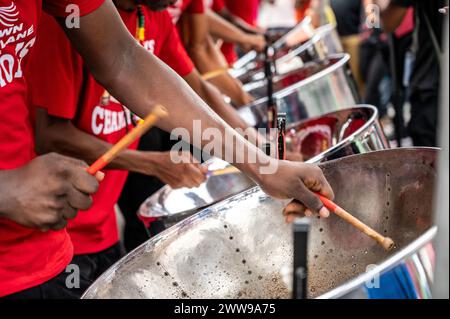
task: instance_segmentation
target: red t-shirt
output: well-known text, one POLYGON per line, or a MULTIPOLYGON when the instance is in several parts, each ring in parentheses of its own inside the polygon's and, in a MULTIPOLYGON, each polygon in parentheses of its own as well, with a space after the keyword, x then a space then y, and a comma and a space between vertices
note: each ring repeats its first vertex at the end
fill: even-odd
POLYGON ((169 12, 172 18, 173 24, 177 24, 182 14, 186 12, 186 13, 195 14, 201 14, 205 12, 204 4, 203 0, 178 0, 175 4, 171 6, 167 9, 169 12))
MULTIPOLYGON (((132 127, 132 119, 129 111, 113 98, 104 100, 105 89, 96 82, 79 56, 53 18, 44 14, 41 20, 40 29, 33 58, 32 71, 32 104, 37 107, 45 107, 50 115, 68 119, 80 130, 112 144, 117 143, 132 127)), ((89 210, 80 212, 75 219, 69 222, 68 228, 74 247, 75 255, 97 253, 117 243, 119 239, 114 208, 127 178, 128 172, 123 170, 107 170, 98 191, 93 197, 93 205, 89 210)), ((158 56, 183 77, 193 71, 193 66, 179 40, 174 26, 168 12, 154 12, 143 7, 145 18, 145 39, 141 44, 148 50, 158 56)), ((137 12, 118 11, 130 32, 135 36, 137 25, 137 12)), ((136 149, 137 141, 129 148, 136 149)))
MULTIPOLYGON (((253 26, 257 25, 258 12, 259 4, 260 0, 247 0, 243 1, 237 0, 222 0, 229 11, 236 16, 241 18, 246 22, 253 26)), ((223 54, 230 65, 237 61, 237 55, 235 51, 235 45, 230 43, 224 43, 221 48, 223 54)))
MULTIPOLYGON (((29 65, 30 52, 35 42, 37 22, 43 8, 53 15, 60 16, 66 16, 66 6, 70 4, 78 4, 81 15, 85 15, 97 9, 105 0, 0 0, 0 108, 1 112, 0 121, 0 169, 14 169, 24 165, 35 157, 33 136, 27 104, 27 82, 23 72, 29 65)), ((23 227, 7 219, 0 219, 0 297, 24 290, 43 283, 54 277, 63 271, 72 258, 73 254, 71 242, 66 230, 43 232, 23 227)))

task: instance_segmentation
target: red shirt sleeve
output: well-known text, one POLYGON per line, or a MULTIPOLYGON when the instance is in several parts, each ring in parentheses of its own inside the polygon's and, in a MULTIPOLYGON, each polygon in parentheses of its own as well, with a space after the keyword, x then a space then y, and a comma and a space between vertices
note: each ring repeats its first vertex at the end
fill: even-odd
POLYGON ((205 0, 192 0, 188 7, 187 6, 186 12, 193 14, 201 14, 205 12, 204 1, 205 0))
POLYGON ((31 59, 28 78, 29 85, 30 99, 33 108, 39 107, 47 109, 49 115, 70 119, 75 117, 79 100, 79 93, 82 89, 83 69, 83 63, 81 58, 69 42, 64 33, 54 18, 44 13, 42 16, 38 27, 36 43, 31 59))
POLYGON ((216 12, 219 12, 223 10, 225 6, 225 4, 223 0, 213 0, 212 5, 212 10, 216 12))
POLYGON ((106 0, 43 0, 43 9, 50 14, 57 17, 65 17, 69 15, 72 11, 66 12, 66 8, 70 5, 77 5, 80 10, 80 15, 83 16, 88 14, 94 11, 100 7, 106 0))
POLYGON ((172 22, 170 15, 166 11, 166 19, 164 19, 164 26, 161 30, 167 30, 167 35, 164 41, 159 55, 160 59, 168 65, 176 72, 183 77, 191 73, 194 69, 194 65, 192 61, 189 57, 179 37, 178 32, 172 22))

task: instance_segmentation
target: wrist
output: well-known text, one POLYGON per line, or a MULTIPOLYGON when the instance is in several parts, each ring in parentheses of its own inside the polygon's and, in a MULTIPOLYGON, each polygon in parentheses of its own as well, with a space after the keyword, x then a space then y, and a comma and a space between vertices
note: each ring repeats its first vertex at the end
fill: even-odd
POLYGON ((240 31, 239 35, 240 33, 238 44, 240 46, 244 46, 248 45, 248 44, 250 41, 249 36, 244 32, 240 31))
POLYGON ((255 182, 260 185, 264 185, 266 180, 267 175, 271 172, 270 167, 276 167, 273 165, 277 165, 276 159, 266 155, 263 151, 258 151, 255 163, 248 163, 237 165, 235 165, 255 182))
POLYGON ((13 184, 15 179, 14 176, 18 170, 6 170, 4 171, 0 171, 0 218, 8 218, 11 213, 14 209, 12 207, 12 195, 10 192, 10 190, 15 188, 13 184))
POLYGON ((154 176, 156 173, 156 168, 160 162, 161 161, 160 157, 160 153, 156 152, 152 152, 136 151, 136 160, 135 162, 136 168, 135 172, 149 176, 154 176))

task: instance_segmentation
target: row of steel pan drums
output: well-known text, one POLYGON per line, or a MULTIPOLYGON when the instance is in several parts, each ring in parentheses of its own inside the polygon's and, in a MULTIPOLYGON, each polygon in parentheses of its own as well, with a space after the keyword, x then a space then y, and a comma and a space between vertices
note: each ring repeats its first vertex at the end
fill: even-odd
MULTIPOLYGON (((356 105, 359 101, 347 64, 349 57, 343 54, 325 56, 318 60, 302 61, 301 67, 277 76, 275 80, 275 98, 279 111, 287 113, 287 149, 310 163, 316 163, 320 165, 336 193, 336 201, 370 226, 394 239, 397 245, 393 252, 385 252, 369 239, 334 216, 326 220, 314 219, 310 235, 310 246, 308 250, 308 297, 331 298, 344 297, 362 292, 359 296, 389 296, 388 285, 376 286, 377 279, 403 270, 420 275, 410 277, 410 285, 423 293, 413 297, 422 297, 432 277, 429 245, 437 231, 432 222, 433 187, 436 174, 435 165, 438 151, 434 149, 390 149, 379 122, 377 108, 367 105, 356 105)), ((267 196, 250 180, 242 174, 234 173, 211 177, 199 188, 174 190, 166 186, 143 203, 139 211, 140 218, 161 220, 170 228, 148 241, 117 263, 98 279, 85 294, 83 298, 291 298, 293 246, 291 230, 280 215, 286 202, 275 200, 267 196)), ((266 127, 267 101, 263 99, 240 109, 241 116, 256 127, 266 127)), ((225 168, 230 165, 216 158, 204 163, 212 170, 225 168)), ((264 83, 255 81, 247 86, 257 95, 264 83)), ((298 47, 314 47, 310 42, 298 47)))

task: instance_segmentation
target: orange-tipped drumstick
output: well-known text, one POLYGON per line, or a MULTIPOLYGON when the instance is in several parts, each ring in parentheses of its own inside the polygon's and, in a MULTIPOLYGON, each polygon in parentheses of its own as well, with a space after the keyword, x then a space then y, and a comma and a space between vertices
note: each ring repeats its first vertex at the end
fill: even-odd
POLYGON ((391 238, 383 236, 359 220, 342 208, 327 198, 317 193, 316 194, 320 199, 326 208, 333 212, 341 218, 349 223, 359 230, 375 240, 387 251, 389 251, 393 249, 395 245, 393 240, 391 238))
POLYGON ((151 114, 150 114, 132 130, 125 136, 107 152, 88 168, 88 172, 92 175, 94 175, 101 170, 113 160, 118 154, 124 150, 136 140, 140 137, 146 132, 156 123, 158 119, 167 115, 167 111, 164 107, 160 105, 156 105, 153 110, 151 114))

